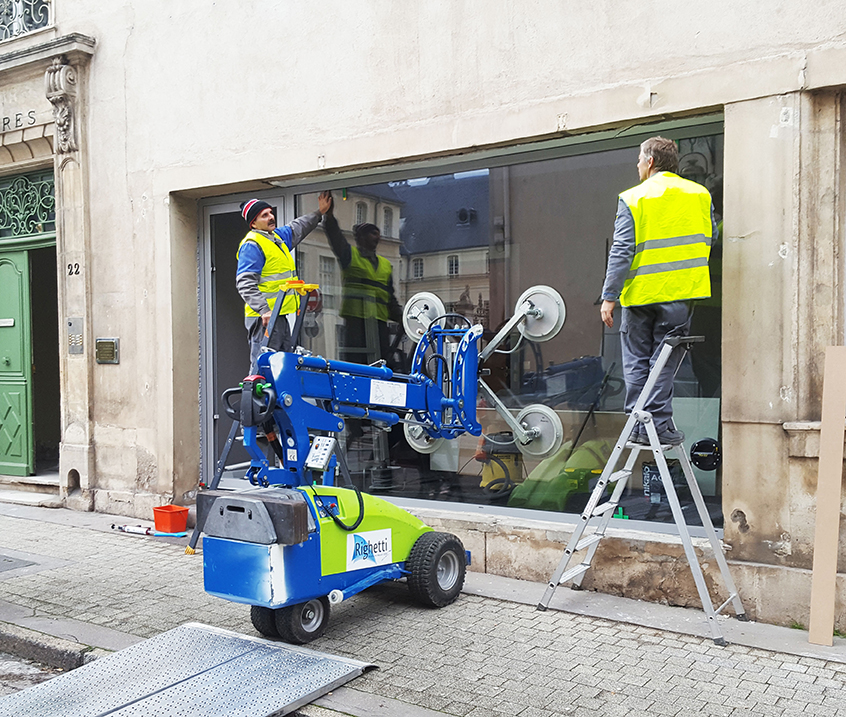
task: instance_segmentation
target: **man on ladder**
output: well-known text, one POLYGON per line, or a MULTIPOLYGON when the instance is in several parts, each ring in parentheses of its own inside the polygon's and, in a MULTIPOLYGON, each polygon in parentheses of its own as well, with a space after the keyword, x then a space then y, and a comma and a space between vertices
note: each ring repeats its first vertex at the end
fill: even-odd
MULTIPOLYGON (((674 141, 654 136, 641 144, 637 167, 641 184, 620 194, 613 238, 602 295, 601 319, 609 328, 613 326, 613 312, 618 300, 623 308, 620 328, 624 377, 626 385, 625 413, 631 413, 666 337, 687 336, 690 326, 693 300, 711 297, 708 261, 712 241, 717 231, 711 196, 703 186, 678 176, 678 151, 674 141)), ((661 444, 681 444, 685 437, 672 423, 673 379, 684 353, 678 346, 646 400, 643 410, 650 411, 661 444)), ((637 443, 649 443, 639 422, 629 439, 637 443)))
POLYGON ((564 553, 537 608, 545 611, 558 585, 568 583, 579 588, 630 479, 640 452, 651 452, 659 470, 660 476, 714 641, 719 645, 727 644, 716 618, 730 603, 738 619, 745 620, 745 613, 721 546, 683 446, 684 437, 672 422, 672 400, 674 375, 690 345, 703 339, 688 336, 692 300, 710 296, 708 257, 715 226, 710 195, 704 187, 676 176, 678 156, 674 142, 655 136, 642 144, 637 167, 643 183, 621 194, 603 294, 602 319, 611 328, 617 297, 624 308, 621 330, 628 419, 574 529, 564 553), (715 608, 684 517, 664 453, 676 453, 729 597, 715 608), (625 451, 629 452, 622 470, 616 468, 625 451), (580 563, 569 567, 579 554, 580 563), (585 536, 589 524, 594 531, 585 536), (605 492, 613 485, 610 496, 605 492))

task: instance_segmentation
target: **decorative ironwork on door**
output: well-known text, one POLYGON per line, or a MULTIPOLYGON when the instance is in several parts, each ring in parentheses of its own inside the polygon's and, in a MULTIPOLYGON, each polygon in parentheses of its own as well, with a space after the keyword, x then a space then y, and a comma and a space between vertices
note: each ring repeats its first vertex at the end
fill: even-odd
POLYGON ((27 34, 50 24, 52 0, 0 0, 0 40, 6 40, 27 34))
POLYGON ((28 236, 55 232, 55 211, 54 180, 52 170, 41 173, 17 176, 0 179, 0 238, 28 236))

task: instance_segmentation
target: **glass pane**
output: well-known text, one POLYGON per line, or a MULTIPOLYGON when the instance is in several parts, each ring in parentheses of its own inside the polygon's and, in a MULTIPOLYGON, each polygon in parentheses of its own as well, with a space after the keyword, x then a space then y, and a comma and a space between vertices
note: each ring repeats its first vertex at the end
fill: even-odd
POLYGON ((0 179, 0 238, 28 236, 55 232, 55 205, 53 172, 51 170, 25 175, 18 175, 0 179))
MULTIPOLYGON (((618 326, 606 330, 599 317, 599 301, 619 193, 637 183, 638 145, 633 146, 547 160, 354 187, 334 193, 335 211, 347 247, 339 255, 336 274, 327 270, 334 251, 321 227, 303 242, 303 250, 320 255, 320 276, 300 276, 307 281, 318 281, 325 296, 322 311, 307 318, 303 344, 314 353, 364 364, 384 358, 395 373, 409 373, 416 344, 403 334, 401 322, 361 318, 348 311, 347 263, 357 242, 352 229, 362 216, 393 215, 399 237, 381 236, 373 251, 361 250, 376 272, 381 256, 391 266, 391 291, 401 307, 418 292, 431 292, 440 298, 447 310, 483 327, 483 347, 512 318, 521 295, 532 286, 547 285, 558 291, 566 302, 566 321, 559 334, 547 342, 520 341, 517 331, 484 363, 486 382, 513 416, 532 403, 553 409, 563 425, 562 448, 543 462, 521 453, 507 424, 495 408, 481 399, 476 410, 484 434, 444 441, 433 453, 421 454, 410 448, 400 424, 387 432, 367 421, 348 420, 343 443, 355 482, 365 490, 400 496, 572 513, 581 511, 626 421, 618 326)), ((688 435, 688 446, 699 437, 719 438, 720 318, 720 241, 713 249, 714 298, 696 309, 693 331, 707 336, 706 344, 698 344, 677 375, 675 413, 677 426, 688 435)), ((713 190, 717 213, 721 211, 722 135, 680 139, 681 173, 713 190)), ((622 505, 625 518, 673 522, 666 499, 651 483, 652 468, 639 462, 622 505)), ((696 471, 715 524, 722 525, 718 473, 696 471)), ((298 197, 300 214, 316 209, 317 193, 298 197)), ((690 496, 679 491, 690 524, 698 524, 690 496)))
POLYGON ((50 20, 50 0, 4 0, 0 5, 0 40, 9 39, 32 32, 49 24, 50 20))

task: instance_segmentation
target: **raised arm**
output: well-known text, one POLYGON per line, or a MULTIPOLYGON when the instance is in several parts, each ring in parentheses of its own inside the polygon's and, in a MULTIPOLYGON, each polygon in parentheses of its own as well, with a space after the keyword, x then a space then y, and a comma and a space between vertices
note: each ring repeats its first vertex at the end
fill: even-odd
POLYGON ((324 215, 330 212, 333 207, 331 193, 323 190, 318 197, 318 210, 295 219, 289 224, 276 230, 276 234, 284 241, 291 251, 310 233, 317 227, 324 215))
POLYGON ((324 227, 330 247, 340 263, 342 269, 347 268, 351 261, 351 248, 349 243, 345 237, 333 213, 334 206, 332 205, 325 216, 324 227))

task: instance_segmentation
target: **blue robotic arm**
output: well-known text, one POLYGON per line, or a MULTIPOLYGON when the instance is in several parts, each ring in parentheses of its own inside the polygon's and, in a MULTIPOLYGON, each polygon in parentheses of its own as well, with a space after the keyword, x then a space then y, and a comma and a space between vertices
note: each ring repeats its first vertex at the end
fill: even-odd
MULTIPOLYGON (((443 306, 432 294, 418 294, 406 304, 404 325, 407 334, 418 341, 409 375, 395 373, 381 362, 371 366, 316 357, 299 347, 295 353, 266 350, 258 358, 258 374, 247 378, 242 386, 240 418, 244 436, 244 446, 252 458, 248 476, 254 484, 297 486, 309 483, 306 462, 315 432, 336 433, 344 430, 345 418, 365 418, 389 427, 403 421, 431 441, 454 439, 463 434, 480 435, 482 429, 475 413, 480 385, 486 397, 514 430, 520 446, 534 445, 534 456, 560 446, 560 422, 552 410, 537 405, 544 425, 552 423, 552 436, 536 423, 526 409, 515 419, 479 378, 479 365, 514 328, 534 341, 547 340, 559 331, 564 319, 564 304, 558 293, 547 287, 535 287, 520 298, 515 315, 483 351, 479 349, 482 326, 473 324, 465 328, 445 328, 443 306), (256 441, 261 429, 272 442, 281 467, 272 466, 256 441)), ((235 410, 224 393, 227 412, 234 418, 235 410)))

